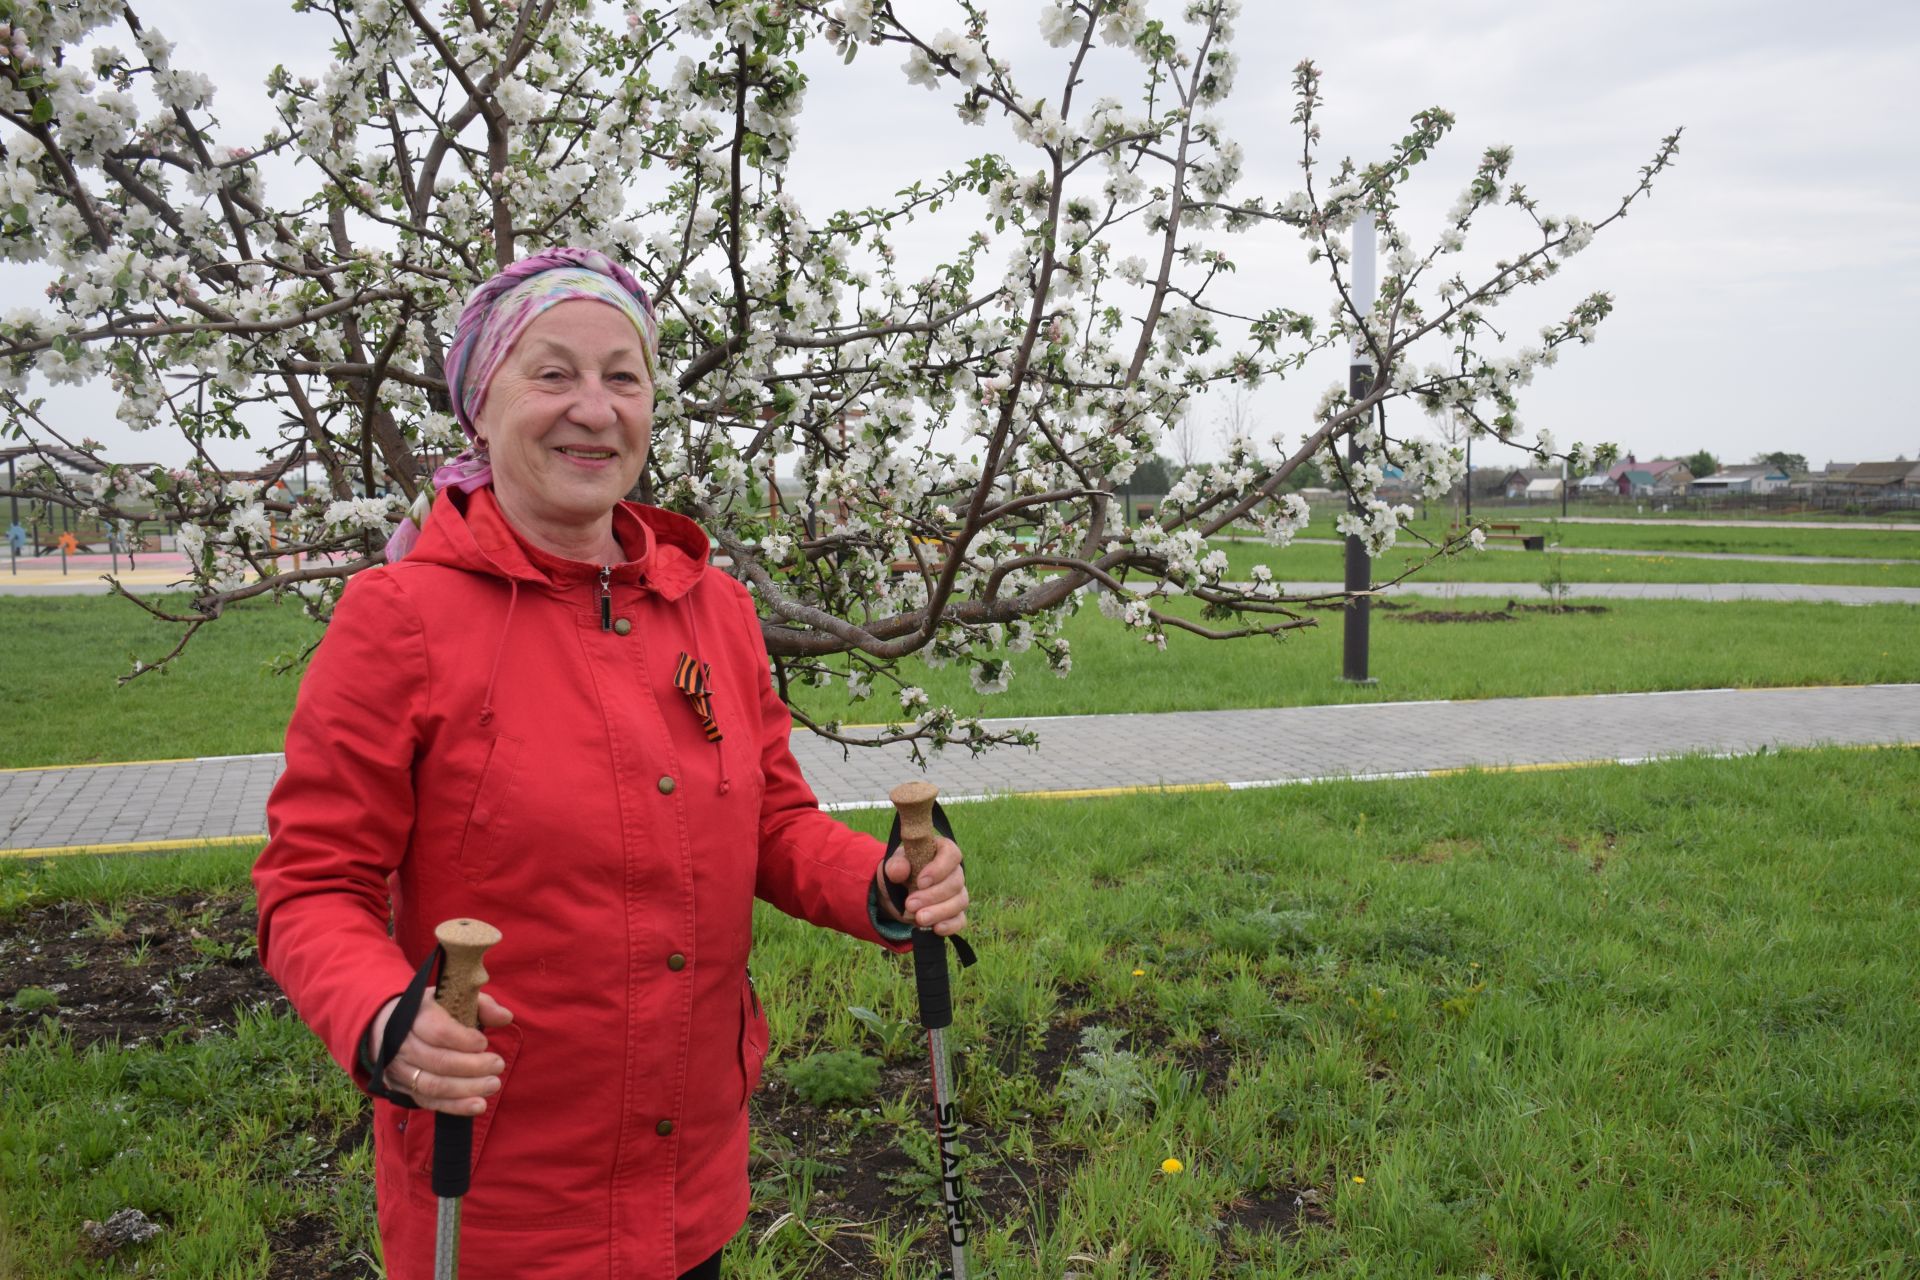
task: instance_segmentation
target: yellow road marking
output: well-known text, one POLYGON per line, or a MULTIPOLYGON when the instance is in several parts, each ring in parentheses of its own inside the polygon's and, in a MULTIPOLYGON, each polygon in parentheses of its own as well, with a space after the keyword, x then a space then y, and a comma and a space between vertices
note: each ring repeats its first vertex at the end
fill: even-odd
MULTIPOLYGON (((1097 788, 974 793, 940 797, 945 804, 975 803, 992 800, 1059 800, 1202 792, 1234 792, 1331 783, 1441 779, 1467 775, 1548 772, 1613 766, 1630 767, 1660 763, 1673 763, 1690 758, 1726 759, 1755 754, 1753 749, 1731 751, 1557 762, 1530 762, 1502 765, 1481 765, 1359 774, 1331 774, 1237 782, 1219 781, 1173 784, 1146 784, 1097 788)), ((1920 750, 1920 740, 1888 743, 1836 744, 1766 748, 1773 751, 1838 750, 1920 750)), ((884 801, 836 802, 820 806, 831 813, 888 808, 884 801)))
POLYGON ((251 835, 175 839, 152 841, 10 849, 0 849, 0 858, 13 859, 132 853, 146 853, 205 847, 232 847, 266 842, 266 833, 251 835))
POLYGON ((1512 764, 1455 767, 1425 771, 1419 776, 1430 777, 1449 777, 1475 773, 1517 773, 1559 771, 1619 764, 1623 760, 1602 758, 1589 760, 1554 762, 1528 762, 1512 764))
POLYGON ((1097 798, 1144 794, 1167 794, 1201 792, 1225 792, 1233 789, 1229 783, 1222 780, 1196 783, 1120 786, 1109 787, 1026 791, 1010 794, 1021 799, 1068 799, 1097 798))
MULTIPOLYGON (((203 758, 164 758, 166 759, 82 763, 44 766, 31 766, 0 768, 0 774, 35 772, 55 772, 67 770, 94 769, 187 763, 191 763, 203 758)), ((208 759, 222 759, 226 757, 214 757, 208 759)))

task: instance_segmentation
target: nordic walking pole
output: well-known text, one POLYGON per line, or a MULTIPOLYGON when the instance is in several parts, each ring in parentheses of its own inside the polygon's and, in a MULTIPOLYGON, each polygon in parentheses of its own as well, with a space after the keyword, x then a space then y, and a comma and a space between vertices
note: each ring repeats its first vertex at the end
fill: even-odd
MULTIPOLYGON (((932 930, 915 927, 913 937, 916 982, 921 1022, 927 1031, 935 1109, 935 1140, 942 1173, 942 1193, 946 1231, 952 1254, 951 1269, 941 1272, 942 1280, 967 1280, 967 1227, 963 1208, 959 1162, 954 1146, 959 1125, 945 1031, 951 1023, 951 998, 946 951, 947 940, 932 930)), ((926 782, 911 782, 895 787, 889 795, 897 811, 899 846, 913 868, 908 891, 917 887, 920 874, 937 852, 934 818, 936 787, 926 782)), ((963 962, 971 963, 971 949, 962 951, 963 962)))
MULTIPOLYGON (((431 1184, 438 1201, 434 1280, 457 1280, 461 1198, 469 1188, 471 1169, 472 1117, 436 1113, 431 1184)), ((460 1025, 478 1028, 478 989, 489 978, 482 965, 483 953, 503 937, 495 927, 477 920, 464 918, 445 921, 434 931, 444 955, 434 998, 460 1025)))

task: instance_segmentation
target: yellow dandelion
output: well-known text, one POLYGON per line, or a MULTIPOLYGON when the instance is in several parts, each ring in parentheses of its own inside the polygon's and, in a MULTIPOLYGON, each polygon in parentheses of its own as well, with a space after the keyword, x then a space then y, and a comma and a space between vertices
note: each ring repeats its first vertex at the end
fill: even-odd
POLYGON ((1161 1168, 1164 1173, 1171 1174, 1179 1174, 1185 1169, 1182 1162, 1176 1158, 1169 1157, 1161 1163, 1161 1168))
POLYGON ((1137 977, 1144 976, 1145 971, 1141 968, 1136 968, 1132 970, 1132 976, 1137 977))
POLYGON ((1366 1180, 1364 1176, 1358 1175, 1353 1175, 1352 1178, 1353 1183, 1358 1184, 1364 1184, 1366 1180))

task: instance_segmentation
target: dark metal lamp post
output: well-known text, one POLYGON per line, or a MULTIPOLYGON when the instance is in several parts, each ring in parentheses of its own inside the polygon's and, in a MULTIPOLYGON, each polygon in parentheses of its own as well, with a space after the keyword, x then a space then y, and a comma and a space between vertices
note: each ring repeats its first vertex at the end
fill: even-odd
MULTIPOLYGON (((1369 685, 1369 635, 1370 613, 1371 561, 1359 536, 1350 534, 1346 541, 1344 587, 1348 594, 1343 613, 1343 680, 1369 685)), ((1352 301, 1362 320, 1371 316, 1376 291, 1375 231, 1372 213, 1362 212, 1353 224, 1352 277, 1352 301)), ((1349 374, 1350 393, 1356 401, 1371 393, 1375 374, 1373 359, 1364 332, 1356 338, 1350 359, 1349 374)), ((1349 435, 1349 464, 1356 469, 1362 464, 1362 448, 1356 436, 1349 435)), ((1357 515, 1364 514, 1357 501, 1349 496, 1349 510, 1357 515)))

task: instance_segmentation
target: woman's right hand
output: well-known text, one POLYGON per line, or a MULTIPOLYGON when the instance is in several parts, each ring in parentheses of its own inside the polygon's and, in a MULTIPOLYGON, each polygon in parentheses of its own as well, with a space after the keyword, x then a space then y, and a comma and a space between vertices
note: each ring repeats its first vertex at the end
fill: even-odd
MULTIPOLYGON (((459 1024, 434 999, 434 988, 429 987, 413 1026, 384 1077, 387 1088, 409 1095, 422 1108, 454 1115, 478 1116, 486 1110, 485 1099, 498 1091, 505 1060, 491 1050, 482 1031, 459 1024)), ((485 992, 478 995, 478 1015, 482 1028, 510 1025, 514 1015, 485 992)), ((373 1022, 371 1044, 381 1045, 389 1018, 400 1000, 397 996, 382 1007, 373 1022)))

